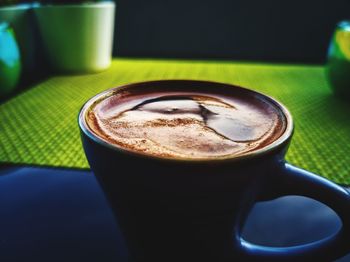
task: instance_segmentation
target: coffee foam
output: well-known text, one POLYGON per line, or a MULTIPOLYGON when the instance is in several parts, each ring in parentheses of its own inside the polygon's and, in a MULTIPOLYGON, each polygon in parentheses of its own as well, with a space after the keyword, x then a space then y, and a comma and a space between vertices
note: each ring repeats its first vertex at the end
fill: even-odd
POLYGON ((100 101, 90 108, 87 118, 88 125, 96 135, 110 143, 129 150, 162 157, 183 158, 212 158, 239 155, 261 148, 274 141, 281 136, 285 128, 285 121, 281 112, 273 105, 259 98, 251 98, 247 99, 240 97, 219 95, 214 93, 175 92, 168 91, 163 93, 152 92, 143 94, 115 94, 100 101))

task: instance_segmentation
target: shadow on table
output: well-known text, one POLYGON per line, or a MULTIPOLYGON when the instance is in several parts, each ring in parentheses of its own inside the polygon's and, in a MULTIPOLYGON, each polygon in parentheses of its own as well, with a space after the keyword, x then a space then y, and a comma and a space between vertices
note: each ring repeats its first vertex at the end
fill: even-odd
POLYGON ((337 96, 332 93, 330 93, 323 97, 322 100, 321 104, 317 105, 317 108, 321 111, 318 113, 323 114, 324 119, 330 120, 330 121, 338 126, 343 126, 349 129, 350 132, 350 128, 349 116, 350 108, 350 98, 343 97, 337 96))
MULTIPOLYGON (((17 168, 0 168, 0 207, 1 211, 0 236, 0 261, 73 261, 117 261, 122 262, 127 261, 127 252, 119 229, 103 194, 91 172, 59 169, 53 169, 29 167, 17 168)), ((339 229, 341 222, 332 210, 320 203, 307 198, 296 196, 288 196, 271 201, 258 203, 252 211, 244 228, 243 237, 251 242, 264 245, 279 246, 287 246, 305 243, 325 237, 339 229)), ((341 262, 350 261, 350 255, 336 261, 341 262)))

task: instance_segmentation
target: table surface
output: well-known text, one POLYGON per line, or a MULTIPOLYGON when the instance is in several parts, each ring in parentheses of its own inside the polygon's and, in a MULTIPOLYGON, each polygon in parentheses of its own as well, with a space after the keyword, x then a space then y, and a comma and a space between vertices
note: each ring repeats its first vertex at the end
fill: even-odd
MULTIPOLYGON (((80 261, 91 262, 100 261, 107 262, 111 261, 126 262, 128 255, 121 232, 102 191, 91 171, 84 171, 54 168, 22 167, 0 168, 0 205, 1 209, 0 226, 0 261, 12 262, 27 261, 45 262, 49 261, 54 262, 58 261, 73 262, 80 261)), ((316 201, 308 198, 297 196, 288 196, 274 200, 257 203, 249 215, 243 230, 243 238, 257 244, 280 247, 303 244, 321 239, 335 233, 341 226, 340 220, 331 209, 316 201)), ((350 254, 348 254, 335 262, 350 262, 350 254)))
POLYGON ((11 99, 0 106, 0 162, 7 163, 28 164, 72 168, 89 168, 82 149, 77 122, 77 113, 85 101, 97 93, 109 88, 132 82, 160 79, 196 79, 216 81, 235 84, 257 90, 274 97, 286 105, 294 116, 295 128, 294 137, 287 155, 287 160, 296 165, 326 177, 338 183, 350 185, 350 126, 348 114, 350 106, 334 97, 327 83, 323 66, 311 65, 268 64, 222 61, 145 60, 134 59, 114 59, 109 70, 97 74, 81 75, 65 75, 52 77, 11 99))

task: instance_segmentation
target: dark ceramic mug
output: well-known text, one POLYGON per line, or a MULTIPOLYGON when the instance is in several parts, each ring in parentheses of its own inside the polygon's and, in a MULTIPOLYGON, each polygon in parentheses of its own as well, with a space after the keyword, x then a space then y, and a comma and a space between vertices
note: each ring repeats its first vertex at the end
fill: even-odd
POLYGON ((273 99, 257 92, 231 85, 204 81, 176 80, 164 80, 131 84, 115 89, 108 90, 90 99, 80 111, 79 123, 83 145, 89 164, 108 198, 124 235, 132 261, 329 261, 345 254, 350 250, 350 195, 345 189, 321 177, 287 163, 283 160, 293 133, 292 117, 285 107, 273 99), (282 136, 267 146, 256 150, 246 155, 222 159, 199 161, 172 159, 149 156, 128 151, 106 142, 94 134, 89 128, 85 119, 87 110, 98 100, 114 91, 152 87, 160 90, 174 86, 193 91, 211 88, 227 89, 227 94, 253 95, 270 102, 283 113, 287 121, 287 126, 282 136), (310 197, 319 201, 334 209, 343 222, 342 228, 336 234, 322 240, 303 245, 283 248, 261 246, 246 242, 241 237, 241 229, 250 210, 257 201, 275 198, 289 194, 310 197))

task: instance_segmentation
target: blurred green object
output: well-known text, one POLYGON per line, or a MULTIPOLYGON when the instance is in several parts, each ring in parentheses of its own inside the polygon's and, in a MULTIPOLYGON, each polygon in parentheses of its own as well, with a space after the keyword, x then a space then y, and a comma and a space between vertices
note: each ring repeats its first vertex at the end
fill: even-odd
POLYGON ((0 23, 4 22, 9 24, 14 30, 21 55, 22 65, 22 71, 21 82, 27 84, 36 80, 41 77, 45 73, 42 66, 43 62, 42 49, 39 48, 40 43, 38 35, 36 21, 35 21, 32 8, 38 5, 37 3, 26 3, 14 4, 17 2, 25 2, 23 1, 4 1, 11 5, 0 6, 0 23))
POLYGON ((0 26, 0 97, 3 97, 8 94, 12 92, 16 87, 18 83, 20 78, 21 68, 21 63, 19 49, 15 37, 13 30, 7 23, 1 23, 0 26))
POLYGON ((111 63, 112 55, 114 24, 115 6, 114 2, 89 2, 83 1, 79 4, 74 1, 70 4, 51 4, 39 6, 34 9, 48 60, 50 63, 54 72, 77 73, 83 73, 96 72, 107 69, 111 63))
POLYGON ((350 20, 339 22, 336 28, 330 44, 328 55, 328 60, 326 70, 330 84, 335 94, 341 97, 345 98, 350 97, 350 20))

